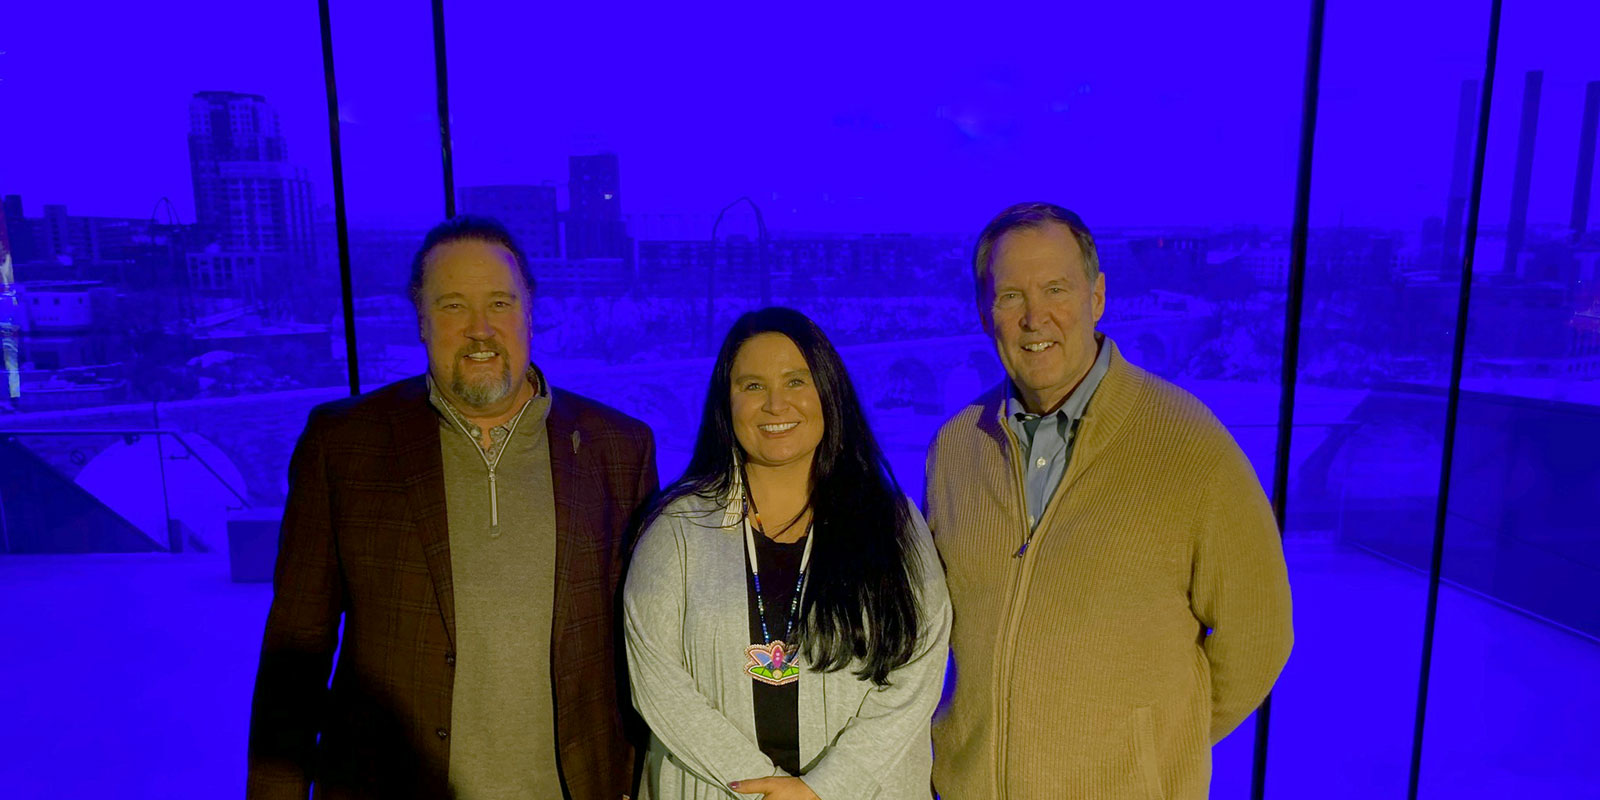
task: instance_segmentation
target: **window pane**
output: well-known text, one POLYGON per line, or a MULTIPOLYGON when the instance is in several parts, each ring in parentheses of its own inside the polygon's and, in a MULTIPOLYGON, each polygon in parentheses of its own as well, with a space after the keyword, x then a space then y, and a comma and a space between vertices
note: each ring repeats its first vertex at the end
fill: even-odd
POLYGON ((1488 16, 1487 4, 1428 3, 1401 8, 1374 2, 1329 4, 1324 32, 1323 69, 1315 152, 1287 527, 1297 632, 1295 652, 1273 698, 1268 795, 1319 798, 1399 796, 1406 792, 1444 418, 1443 387, 1446 383, 1488 16), (1363 642, 1353 658, 1351 642, 1363 642))
POLYGON ((406 291, 410 262, 427 229, 444 218, 445 210, 435 77, 431 8, 427 0, 406 0, 399 3, 345 0, 331 4, 340 108, 342 151, 349 232, 361 389, 367 392, 396 380, 420 375, 426 365, 418 337, 417 318, 406 291))
POLYGON ((1596 796, 1600 770, 1592 756, 1600 749, 1600 682, 1600 607, 1593 590, 1600 576, 1600 527, 1595 516, 1600 480, 1595 454, 1600 443, 1600 306, 1592 174, 1596 115, 1600 113, 1600 65, 1589 32, 1600 28, 1600 9, 1591 4, 1536 2, 1507 5, 1503 19, 1468 330, 1467 354, 1458 425, 1424 753, 1423 793, 1434 798, 1468 794, 1565 797, 1596 796))
POLYGON ((17 366, 0 398, 0 428, 32 432, 0 437, 0 567, 0 598, 8 657, 0 660, 0 702, 10 722, 0 737, 0 783, 8 796, 224 796, 242 786, 249 696, 270 587, 232 581, 269 562, 291 448, 312 404, 347 394, 338 331, 338 281, 332 246, 326 111, 315 5, 181 3, 152 6, 64 2, 7 6, 0 105, 27 122, 0 126, 7 243, 20 305, 17 366))

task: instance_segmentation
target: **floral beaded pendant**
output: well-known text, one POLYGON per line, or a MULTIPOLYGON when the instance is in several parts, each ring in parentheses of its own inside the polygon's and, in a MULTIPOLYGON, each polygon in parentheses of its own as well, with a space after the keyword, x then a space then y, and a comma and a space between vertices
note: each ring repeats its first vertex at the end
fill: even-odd
POLYGON ((769 685, 780 686, 798 681, 800 670, 790 659, 792 654, 786 651, 786 644, 779 640, 766 645, 750 645, 745 649, 748 660, 746 671, 756 680, 769 685))

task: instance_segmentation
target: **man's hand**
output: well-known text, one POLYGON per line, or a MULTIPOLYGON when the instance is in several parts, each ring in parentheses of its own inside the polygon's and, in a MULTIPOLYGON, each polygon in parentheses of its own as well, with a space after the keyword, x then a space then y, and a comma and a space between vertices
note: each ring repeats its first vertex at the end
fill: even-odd
POLYGON ((731 782, 728 787, 741 794, 760 794, 767 800, 820 800, 802 779, 794 777, 771 777, 731 782))

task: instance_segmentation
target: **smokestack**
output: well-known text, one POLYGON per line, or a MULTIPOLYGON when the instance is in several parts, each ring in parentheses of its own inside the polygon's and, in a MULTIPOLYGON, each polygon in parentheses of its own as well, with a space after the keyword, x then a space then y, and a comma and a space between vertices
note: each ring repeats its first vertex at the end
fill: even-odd
POLYGON ((1464 214, 1468 197, 1472 154, 1475 141, 1479 86, 1477 80, 1464 80, 1461 85, 1451 177, 1443 233, 1441 275, 1447 277, 1458 273, 1460 269, 1464 214))
POLYGON ((1586 232, 1593 181, 1593 174, 1596 152, 1597 124, 1600 124, 1600 81, 1592 81, 1587 84, 1586 97, 1580 135, 1577 174, 1573 202, 1571 224, 1574 239, 1581 239, 1586 232))
POLYGON ((1524 240, 1534 150, 1542 85, 1543 70, 1534 70, 1526 73, 1521 120, 1505 252, 1504 273, 1516 273, 1518 255, 1524 240))

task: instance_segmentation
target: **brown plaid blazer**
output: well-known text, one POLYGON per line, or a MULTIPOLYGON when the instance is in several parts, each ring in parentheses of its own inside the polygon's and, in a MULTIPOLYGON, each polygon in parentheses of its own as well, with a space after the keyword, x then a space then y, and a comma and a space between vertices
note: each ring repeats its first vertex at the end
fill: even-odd
MULTIPOLYGON (((271 606, 255 685, 249 739, 248 798, 305 798, 314 783, 317 797, 446 797, 455 633, 449 542, 437 417, 421 376, 315 408, 292 456, 271 606)), ((653 438, 648 426, 600 404, 556 389, 548 419, 558 536, 551 652, 559 768, 568 797, 578 800, 615 800, 631 790, 634 751, 624 733, 625 683, 620 678, 615 608, 632 514, 657 487, 653 438)))

